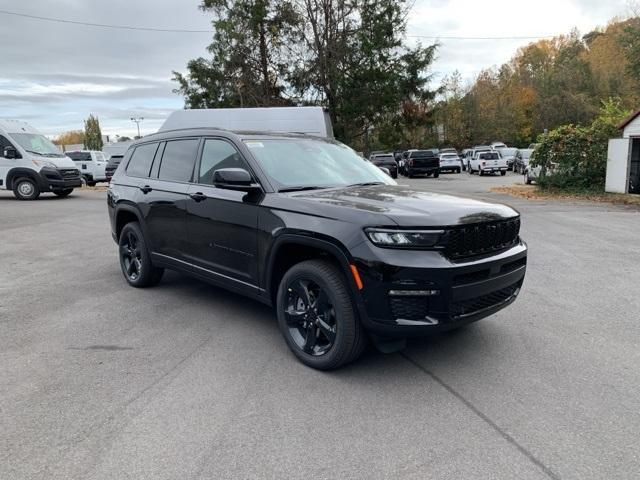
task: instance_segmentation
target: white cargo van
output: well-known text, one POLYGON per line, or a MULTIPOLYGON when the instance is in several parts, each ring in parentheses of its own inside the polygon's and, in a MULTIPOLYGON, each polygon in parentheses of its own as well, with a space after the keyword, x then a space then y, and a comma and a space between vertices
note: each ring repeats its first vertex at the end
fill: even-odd
POLYGON ((34 128, 24 121, 0 119, 0 189, 12 190, 17 198, 23 200, 33 200, 38 198, 41 193, 51 192, 61 197, 67 196, 77 187, 81 186, 80 173, 73 161, 66 156, 50 141, 34 128))
POLYGON ((237 131, 253 131, 287 133, 299 133, 328 138, 333 138, 332 126, 328 111, 322 107, 269 107, 267 108, 238 108, 181 110, 171 113, 159 130, 160 132, 170 130, 209 127, 237 131))
POLYGON ((82 182, 84 185, 95 186, 97 182, 107 182, 106 169, 108 159, 104 153, 100 151, 84 150, 77 150, 75 151, 67 151, 66 155, 74 161, 82 176, 82 182))

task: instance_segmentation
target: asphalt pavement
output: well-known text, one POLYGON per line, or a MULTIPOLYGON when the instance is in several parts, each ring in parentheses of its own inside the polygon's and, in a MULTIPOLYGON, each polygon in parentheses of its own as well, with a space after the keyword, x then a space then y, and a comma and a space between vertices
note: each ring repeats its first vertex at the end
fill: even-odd
POLYGON ((464 174, 399 181, 432 190, 511 204, 523 214, 522 236, 530 246, 527 277, 519 300, 498 314, 457 331, 410 342, 405 352, 386 355, 370 351, 354 365, 329 373, 314 371, 297 362, 279 335, 274 313, 261 304, 176 273, 168 273, 157 288, 139 290, 128 287, 119 271, 116 248, 110 236, 104 192, 81 190, 65 200, 46 196, 35 202, 17 202, 9 191, 0 195, 0 479, 638 479, 640 470, 640 212, 633 208, 582 202, 521 200, 487 191, 491 186, 520 181, 520 176, 481 177, 464 174))

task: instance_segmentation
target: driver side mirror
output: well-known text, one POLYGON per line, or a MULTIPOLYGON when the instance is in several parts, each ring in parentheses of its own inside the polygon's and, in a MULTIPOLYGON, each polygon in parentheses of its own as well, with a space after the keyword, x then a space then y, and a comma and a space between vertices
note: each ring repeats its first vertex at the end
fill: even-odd
POLYGON ((225 168, 223 169, 215 170, 214 175, 213 184, 218 188, 241 191, 249 192, 261 190, 260 184, 253 183, 253 180, 249 172, 241 168, 225 168))
POLYGON ((9 159, 13 159, 18 158, 18 153, 16 149, 14 147, 10 146, 6 146, 3 150, 3 154, 4 158, 9 159))

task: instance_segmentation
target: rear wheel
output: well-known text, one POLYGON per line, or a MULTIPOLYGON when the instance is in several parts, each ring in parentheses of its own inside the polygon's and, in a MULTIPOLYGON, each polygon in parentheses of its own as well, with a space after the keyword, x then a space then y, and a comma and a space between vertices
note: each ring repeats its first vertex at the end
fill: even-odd
POLYGON ((130 285, 137 288, 147 287, 157 285, 160 281, 164 272, 164 269, 156 267, 152 264, 145 240, 138 222, 132 222, 125 225, 120 233, 119 242, 119 255, 122 272, 125 278, 130 285))
POLYGON ((436 178, 438 178, 440 173, 440 172, 437 171, 433 173, 433 177, 436 178))
POLYGON ((53 193, 59 197, 65 197, 69 195, 73 192, 73 191, 72 187, 71 189, 67 189, 55 191, 53 193))
POLYGON ((502 176, 505 176, 506 174, 506 170, 501 170, 501 172, 500 172, 502 176))
POLYGON ((331 263, 321 260, 308 260, 293 266, 284 276, 278 288, 277 301, 277 311, 279 326, 288 346, 301 362, 313 368, 327 370, 338 368, 358 358, 366 347, 366 337, 357 315, 349 290, 345 276, 331 263))
POLYGON ((33 179, 26 177, 17 179, 13 183, 13 191, 16 198, 20 200, 35 200, 39 197, 40 193, 39 188, 37 184, 33 179))

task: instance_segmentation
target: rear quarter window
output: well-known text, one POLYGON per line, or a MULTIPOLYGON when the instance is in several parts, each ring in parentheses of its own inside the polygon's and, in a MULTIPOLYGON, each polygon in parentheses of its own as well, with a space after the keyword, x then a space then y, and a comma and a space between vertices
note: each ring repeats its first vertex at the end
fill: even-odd
POLYGON ((138 177, 148 177, 151 169, 156 151, 158 147, 158 143, 151 143, 136 147, 127 166, 126 170, 128 175, 138 177))

